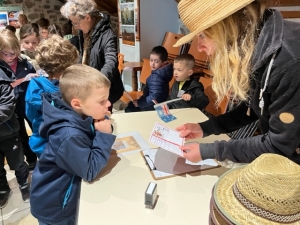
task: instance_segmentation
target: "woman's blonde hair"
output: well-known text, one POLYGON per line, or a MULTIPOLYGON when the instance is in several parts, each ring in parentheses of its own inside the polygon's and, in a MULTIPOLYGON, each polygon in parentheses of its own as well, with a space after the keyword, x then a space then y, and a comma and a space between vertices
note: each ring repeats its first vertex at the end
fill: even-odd
POLYGON ((0 50, 2 50, 6 48, 12 49, 18 58, 19 55, 20 56, 21 53, 20 48, 20 44, 18 39, 15 34, 11 31, 7 29, 5 29, 1 31, 0 36, 0 50))
POLYGON ((61 73, 68 67, 78 62, 79 55, 77 50, 75 46, 70 43, 69 40, 65 40, 61 37, 57 35, 51 35, 48 39, 43 41, 37 46, 35 56, 36 61, 41 68, 47 72, 51 79, 52 75, 61 73))
POLYGON ((97 4, 92 0, 69 0, 61 7, 60 11, 62 15, 66 18, 70 18, 70 16, 76 17, 83 18, 88 14, 92 16, 97 16, 99 13, 99 9, 98 11, 97 4))
POLYGON ((242 9, 226 18, 204 31, 205 36, 213 40, 215 44, 215 53, 210 58, 210 68, 214 75, 212 87, 216 93, 217 101, 217 105, 226 96, 230 97, 236 100, 240 100, 244 101, 247 100, 250 87, 251 71, 251 60, 257 39, 259 34, 262 14, 263 11, 260 3, 255 1, 242 9))
POLYGON ((77 98, 84 101, 89 97, 94 87, 95 88, 110 87, 110 82, 106 76, 96 69, 86 65, 81 64, 77 64, 69 67, 64 71, 60 79, 60 90, 63 99, 66 103, 70 105, 72 99, 77 98))

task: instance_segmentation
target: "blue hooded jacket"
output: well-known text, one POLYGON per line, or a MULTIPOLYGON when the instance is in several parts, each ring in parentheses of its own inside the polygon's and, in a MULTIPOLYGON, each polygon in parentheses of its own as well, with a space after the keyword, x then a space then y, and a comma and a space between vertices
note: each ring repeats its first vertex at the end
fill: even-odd
POLYGON ((171 63, 167 65, 151 72, 151 75, 147 78, 145 87, 144 87, 143 91, 143 95, 139 98, 137 102, 139 107, 144 111, 150 110, 154 110, 154 102, 151 100, 156 100, 158 103, 166 101, 169 95, 169 82, 172 80, 173 76, 173 64, 171 63))
POLYGON ((32 123, 32 134, 29 140, 29 145, 33 152, 35 152, 39 158, 44 149, 47 139, 40 137, 39 132, 39 127, 43 120, 42 115, 42 93, 53 93, 59 91, 59 81, 56 79, 49 80, 48 78, 41 76, 42 77, 37 77, 30 80, 26 93, 25 99, 26 103, 25 112, 27 117, 32 123))
POLYGON ((107 163, 111 152, 111 147, 115 140, 115 135, 100 132, 93 129, 93 118, 89 117, 84 119, 62 100, 59 93, 58 92, 51 94, 44 94, 43 101, 43 121, 40 127, 40 133, 41 137, 49 139, 33 173, 32 179, 30 205, 31 203, 31 212, 34 217, 45 222, 59 222, 76 214, 77 202, 80 190, 80 186, 81 178, 87 181, 92 181, 107 163), (70 196, 65 207, 63 209, 63 202, 70 184, 72 184, 70 196))

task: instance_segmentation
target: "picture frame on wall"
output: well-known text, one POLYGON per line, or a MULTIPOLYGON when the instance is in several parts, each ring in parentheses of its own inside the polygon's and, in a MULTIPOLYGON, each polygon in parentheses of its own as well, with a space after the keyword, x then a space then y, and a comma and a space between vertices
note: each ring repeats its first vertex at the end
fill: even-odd
POLYGON ((122 43, 126 45, 135 46, 135 26, 126 25, 122 25, 121 27, 122 33, 122 43))
POLYGON ((140 41, 140 27, 139 8, 140 0, 119 0, 118 9, 119 34, 119 38, 122 38, 122 42, 127 45, 134 46, 136 41, 140 41), (134 39, 134 41, 132 37, 132 30, 133 28, 134 39), (123 39, 123 34, 127 35, 123 39))

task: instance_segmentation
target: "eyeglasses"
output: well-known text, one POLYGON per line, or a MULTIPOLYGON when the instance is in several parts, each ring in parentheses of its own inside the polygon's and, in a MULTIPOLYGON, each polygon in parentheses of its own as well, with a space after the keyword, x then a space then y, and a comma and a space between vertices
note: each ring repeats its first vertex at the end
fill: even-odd
POLYGON ((80 23, 82 19, 79 19, 78 22, 71 22, 74 27, 77 27, 80 23))
POLYGON ((0 51, 4 56, 8 57, 12 57, 16 55, 16 53, 4 53, 1 49, 0 51))

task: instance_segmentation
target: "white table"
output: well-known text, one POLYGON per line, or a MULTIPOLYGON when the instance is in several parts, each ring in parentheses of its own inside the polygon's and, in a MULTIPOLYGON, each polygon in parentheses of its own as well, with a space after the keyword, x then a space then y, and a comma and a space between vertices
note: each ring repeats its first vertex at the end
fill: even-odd
MULTIPOLYGON (((121 155, 112 155, 107 166, 92 185, 82 181, 81 190, 81 194, 79 202, 78 225, 98 225, 103 224, 108 225, 121 224, 136 225, 185 224, 190 225, 199 224, 203 225, 208 224, 209 204, 212 188, 215 183, 222 174, 228 170, 222 167, 194 173, 184 176, 178 176, 157 181, 153 180, 149 171, 140 153, 136 152, 131 154, 121 155), (153 210, 145 208, 144 201, 144 194, 149 182, 157 182, 158 202, 153 210)), ((184 123, 190 122, 194 123, 206 120, 206 116, 196 109, 178 109, 170 111, 178 118, 176 120, 166 123, 159 119, 155 111, 124 114, 113 114, 112 119, 116 134, 138 131, 146 141, 148 139, 155 122, 159 122, 171 128, 175 128, 184 123)), ((219 135, 200 139, 200 141, 208 143, 217 140, 227 140, 230 138, 226 135, 219 135)), ((154 146, 149 143, 152 148, 154 146)))

